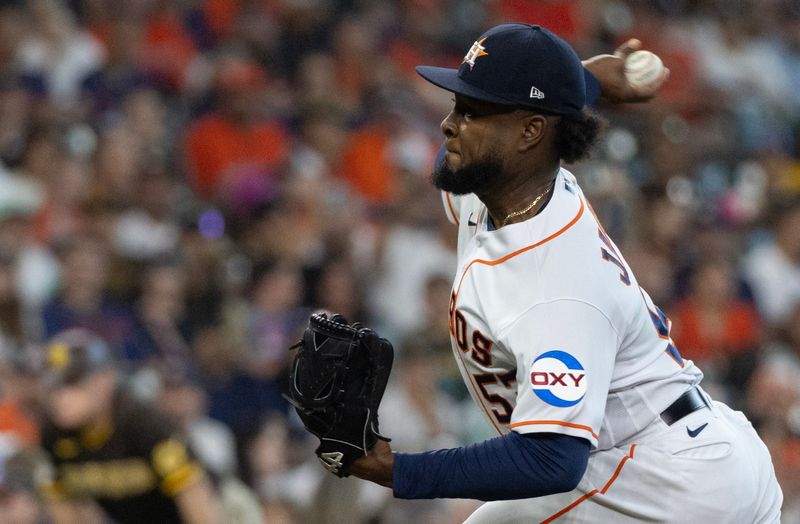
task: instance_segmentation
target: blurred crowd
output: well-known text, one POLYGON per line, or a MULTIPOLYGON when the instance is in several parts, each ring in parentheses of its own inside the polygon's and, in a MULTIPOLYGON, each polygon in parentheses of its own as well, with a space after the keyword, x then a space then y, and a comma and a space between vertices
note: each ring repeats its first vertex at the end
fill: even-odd
POLYGON ((458 446, 491 435, 464 389, 448 348, 447 305, 455 261, 455 233, 427 179, 440 141, 438 124, 452 104, 449 96, 415 76, 415 64, 457 66, 477 34, 502 21, 538 22, 569 40, 583 58, 609 51, 633 35, 661 57, 673 73, 661 96, 645 106, 598 107, 611 123, 590 160, 571 167, 644 288, 671 318, 673 337, 682 355, 702 367, 706 391, 746 413, 770 447, 785 497, 784 522, 800 522, 800 89, 800 2, 790 0, 128 0, 3 0, 0 4, 0 465, 0 522, 38 522, 44 518, 25 457, 38 444, 42 401, 35 358, 51 335, 78 326, 99 334, 115 348, 128 388, 178 421, 209 472, 242 479, 257 497, 267 522, 460 522, 477 504, 470 501, 394 502, 386 489, 328 475, 313 458, 314 445, 281 396, 293 345, 313 310, 326 309, 369 324, 394 342, 398 357, 381 413, 382 428, 398 451, 458 446))

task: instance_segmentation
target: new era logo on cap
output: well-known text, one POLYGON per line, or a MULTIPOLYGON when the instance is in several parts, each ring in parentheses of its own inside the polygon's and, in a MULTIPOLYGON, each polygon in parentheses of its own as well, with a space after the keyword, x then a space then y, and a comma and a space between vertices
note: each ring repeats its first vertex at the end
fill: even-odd
POLYGON ((545 97, 544 93, 534 86, 532 86, 530 92, 530 98, 540 99, 544 99, 545 97))

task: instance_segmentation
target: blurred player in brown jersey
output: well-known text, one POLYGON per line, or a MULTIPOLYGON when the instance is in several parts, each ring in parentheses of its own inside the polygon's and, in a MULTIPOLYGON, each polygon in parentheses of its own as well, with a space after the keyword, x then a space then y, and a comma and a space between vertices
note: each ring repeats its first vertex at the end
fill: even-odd
POLYGON ((217 496, 203 469, 183 442, 173 424, 154 408, 135 400, 119 386, 119 374, 109 346, 102 340, 84 330, 70 330, 57 336, 47 348, 44 379, 47 390, 47 419, 42 434, 42 443, 53 464, 53 476, 43 487, 55 523, 84 522, 94 505, 118 523, 214 523, 222 521, 217 496))

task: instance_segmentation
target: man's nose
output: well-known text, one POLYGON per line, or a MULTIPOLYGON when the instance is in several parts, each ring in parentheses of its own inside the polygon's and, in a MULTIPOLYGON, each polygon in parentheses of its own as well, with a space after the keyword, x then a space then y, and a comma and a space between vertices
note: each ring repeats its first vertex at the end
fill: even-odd
POLYGON ((452 138, 456 136, 458 131, 458 127, 454 120, 454 115, 452 111, 443 119, 440 125, 440 131, 444 134, 446 138, 452 138))

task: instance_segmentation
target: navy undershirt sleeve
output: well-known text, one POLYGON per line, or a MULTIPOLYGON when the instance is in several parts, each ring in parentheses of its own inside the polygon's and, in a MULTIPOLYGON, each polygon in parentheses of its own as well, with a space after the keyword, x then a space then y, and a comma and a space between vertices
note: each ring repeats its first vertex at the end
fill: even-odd
POLYGON ((489 501, 528 498, 569 491, 575 488, 584 474, 588 462, 590 443, 584 439, 567 435, 540 433, 522 435, 513 431, 508 434, 465 447, 417 453, 395 453, 393 474, 393 489, 395 497, 409 499, 451 498, 465 498, 489 501))

